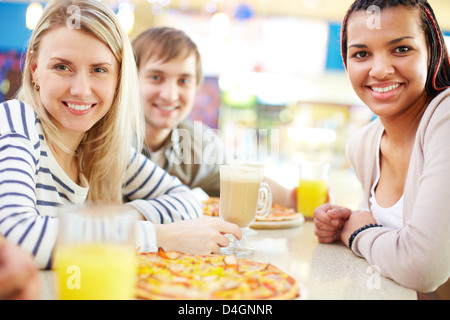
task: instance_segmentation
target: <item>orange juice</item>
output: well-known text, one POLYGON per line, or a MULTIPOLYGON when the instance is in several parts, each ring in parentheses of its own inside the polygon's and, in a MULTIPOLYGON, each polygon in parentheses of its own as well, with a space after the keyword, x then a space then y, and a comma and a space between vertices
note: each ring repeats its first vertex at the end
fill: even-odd
POLYGON ((313 213, 316 208, 320 205, 326 202, 328 189, 326 180, 320 180, 300 179, 299 185, 297 191, 297 205, 298 211, 306 217, 313 217, 313 213))
POLYGON ((58 248, 56 256, 55 266, 57 277, 59 299, 66 300, 76 300, 80 299, 87 300, 91 299, 98 300, 122 300, 133 299, 137 274, 135 249, 124 245, 102 244, 81 244, 79 245, 68 245, 58 248))

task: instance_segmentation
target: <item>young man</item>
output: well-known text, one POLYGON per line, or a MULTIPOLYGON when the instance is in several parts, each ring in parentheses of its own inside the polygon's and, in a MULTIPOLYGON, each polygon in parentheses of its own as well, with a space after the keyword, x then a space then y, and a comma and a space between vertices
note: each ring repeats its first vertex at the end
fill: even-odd
MULTIPOLYGON (((226 163, 226 155, 225 148, 219 136, 210 128, 201 124, 192 122, 188 117, 194 105, 196 93, 202 82, 203 78, 201 58, 196 44, 182 31, 167 27, 160 27, 146 30, 133 41, 133 45, 139 74, 139 81, 146 126, 146 139, 144 153, 154 162, 171 174, 178 177, 181 181, 192 189, 198 187, 211 196, 220 196, 220 185, 219 166, 226 163)), ((266 179, 272 190, 274 202, 295 208, 295 190, 287 190, 276 183, 266 179)))
POLYGON ((219 196, 219 165, 226 163, 224 148, 218 135, 211 129, 199 123, 193 123, 188 117, 194 105, 196 93, 203 80, 201 58, 195 43, 184 32, 171 28, 163 27, 150 29, 144 32, 135 39, 133 43, 139 74, 140 88, 146 127, 146 140, 143 153, 147 155, 150 159, 171 174, 178 177, 181 181, 192 189, 198 187, 211 196, 219 196))

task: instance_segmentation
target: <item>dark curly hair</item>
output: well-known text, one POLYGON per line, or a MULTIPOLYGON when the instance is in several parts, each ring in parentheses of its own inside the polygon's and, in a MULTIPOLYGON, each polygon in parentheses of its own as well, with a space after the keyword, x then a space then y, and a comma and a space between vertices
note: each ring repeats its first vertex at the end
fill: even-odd
POLYGON ((356 0, 349 9, 342 23, 341 36, 341 52, 345 67, 347 67, 347 23, 350 16, 353 12, 368 10, 371 6, 375 6, 381 10, 399 6, 403 6, 416 9, 420 12, 421 26, 425 34, 429 48, 430 56, 430 65, 425 89, 430 94, 435 95, 447 88, 450 87, 450 63, 449 56, 442 32, 439 26, 432 8, 426 0, 356 0))

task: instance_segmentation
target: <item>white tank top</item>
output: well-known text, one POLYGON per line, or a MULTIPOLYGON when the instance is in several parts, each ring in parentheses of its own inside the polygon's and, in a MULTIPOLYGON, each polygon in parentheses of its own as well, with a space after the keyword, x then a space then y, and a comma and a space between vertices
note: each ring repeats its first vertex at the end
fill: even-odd
MULTIPOLYGON (((380 175, 380 171, 379 152, 377 152, 376 159, 376 177, 373 184, 371 189, 371 193, 369 201, 370 209, 374 218, 377 222, 377 223, 390 228, 399 229, 403 227, 403 195, 396 204, 388 208, 381 207, 377 202, 375 195, 375 189, 379 181, 380 175)), ((383 131, 378 140, 377 149, 380 150, 380 144, 383 131)))

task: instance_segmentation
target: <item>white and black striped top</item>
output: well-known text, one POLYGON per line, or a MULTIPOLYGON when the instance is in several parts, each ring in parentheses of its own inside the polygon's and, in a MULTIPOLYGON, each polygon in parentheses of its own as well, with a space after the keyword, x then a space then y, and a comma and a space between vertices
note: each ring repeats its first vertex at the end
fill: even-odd
MULTIPOLYGON (((58 226, 58 208, 67 205, 80 205, 84 203, 89 189, 85 180, 82 187, 71 180, 59 165, 49 149, 43 134, 41 123, 33 109, 26 104, 17 100, 11 100, 0 104, 0 232, 10 241, 16 243, 34 255, 40 268, 51 268, 52 252, 56 241, 58 226)), ((156 248, 156 239, 153 223, 169 223, 175 221, 200 217, 202 213, 200 205, 188 188, 175 177, 171 176, 133 148, 131 164, 128 166, 123 193, 124 198, 131 202, 127 203, 139 210, 149 222, 140 223, 141 246, 156 248)))

